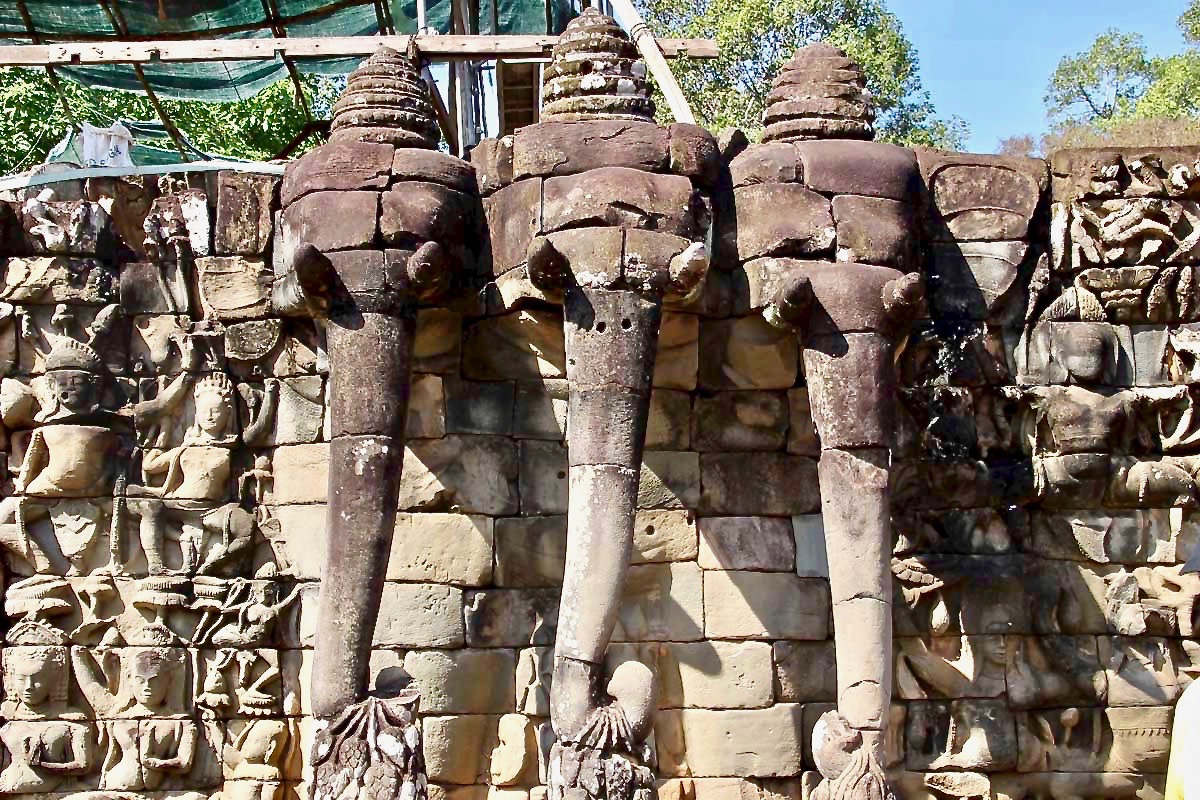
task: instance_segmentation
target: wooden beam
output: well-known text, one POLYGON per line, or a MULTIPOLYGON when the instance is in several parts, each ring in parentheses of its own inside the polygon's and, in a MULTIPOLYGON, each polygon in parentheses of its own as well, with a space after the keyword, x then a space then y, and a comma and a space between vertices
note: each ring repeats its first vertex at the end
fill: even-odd
MULTIPOLYGON (((381 44, 405 51, 411 38, 407 36, 333 37, 150 41, 73 42, 0 46, 0 66, 53 67, 121 63, 238 61, 244 60, 362 57, 370 56, 381 44)), ((489 60, 500 58, 549 59, 551 49, 557 41, 558 36, 524 35, 427 35, 415 37, 422 55, 434 61, 489 60)), ((716 41, 701 39, 658 39, 658 43, 667 58, 716 58, 718 53, 716 41)))

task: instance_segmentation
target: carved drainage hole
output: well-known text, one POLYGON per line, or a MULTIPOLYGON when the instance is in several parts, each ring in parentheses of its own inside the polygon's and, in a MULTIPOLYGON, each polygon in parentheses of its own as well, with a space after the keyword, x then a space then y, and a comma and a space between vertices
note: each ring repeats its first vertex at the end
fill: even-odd
POLYGON ((602 321, 597 323, 596 328, 597 333, 603 333, 607 330, 607 326, 605 322, 602 321))
POLYGON ((621 326, 624 330, 628 330, 632 327, 632 323, 630 319, 626 318, 621 321, 621 326))

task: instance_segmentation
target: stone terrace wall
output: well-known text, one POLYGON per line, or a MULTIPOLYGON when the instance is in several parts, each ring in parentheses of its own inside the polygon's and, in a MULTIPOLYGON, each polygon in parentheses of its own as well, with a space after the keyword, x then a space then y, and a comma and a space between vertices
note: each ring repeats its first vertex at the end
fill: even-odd
MULTIPOLYGON (((0 526, 6 573, 1 795, 20 796, 288 798, 305 795, 303 762, 312 734, 306 697, 324 532, 327 446, 322 339, 313 323, 273 317, 270 302, 276 187, 270 178, 223 173, 207 181, 164 180, 162 188, 117 179, 55 185, 56 201, 39 202, 37 189, 2 205, 6 266, 0 289, 0 396, 8 463, 0 526)), ((1200 666, 1192 636, 1199 579, 1178 574, 1197 543, 1194 396, 1200 293, 1194 152, 1062 154, 1052 162, 918 152, 927 202, 919 209, 930 306, 902 354, 902 416, 894 477, 897 675, 887 763, 904 797, 1160 797, 1172 704, 1200 666)), ((643 660, 661 684, 655 739, 663 798, 807 797, 813 782, 807 732, 835 698, 834 656, 813 432, 796 336, 769 326, 756 311, 746 273, 729 260, 715 264, 702 295, 665 313, 638 505, 636 552, 610 658, 643 660)), ((511 151, 479 166, 493 259, 448 307, 421 309, 398 526, 376 640, 375 685, 412 678, 421 691, 426 757, 434 797, 538 796, 548 735, 548 684, 567 529, 566 386, 561 311, 538 301, 520 264, 554 194, 538 179, 512 173, 511 151)), ((822 182, 820 166, 776 148, 774 160, 734 161, 719 215, 751 212, 758 183, 801 182, 824 197, 871 192, 822 182)), ((896 234, 838 213, 830 253, 849 247, 865 262, 896 234)))

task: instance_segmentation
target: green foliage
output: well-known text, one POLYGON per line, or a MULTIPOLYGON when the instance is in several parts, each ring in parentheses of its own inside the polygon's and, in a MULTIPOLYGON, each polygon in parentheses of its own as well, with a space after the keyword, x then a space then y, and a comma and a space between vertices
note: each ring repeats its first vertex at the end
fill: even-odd
POLYGON ((1050 152, 1069 147, 1126 146, 1174 146, 1200 143, 1200 0, 1191 0, 1177 22, 1190 46, 1184 52, 1167 57, 1149 58, 1141 35, 1109 31, 1099 37, 1088 50, 1062 59, 1050 82, 1046 100, 1052 130, 1035 143, 1032 137, 1012 137, 1001 143, 1002 151, 1050 152))
POLYGON ((1172 57, 1155 60, 1157 78, 1140 97, 1128 117, 1135 119, 1197 117, 1200 113, 1200 51, 1193 50, 1172 57))
POLYGON ((1200 0, 1190 0, 1188 7, 1180 17, 1178 21, 1179 26, 1187 40, 1193 44, 1200 44, 1200 0))
MULTIPOLYGON (((248 100, 231 103, 209 103, 194 101, 162 101, 166 113, 200 150, 248 159, 265 160, 275 156, 303 127, 306 120, 295 99, 293 85, 283 80, 248 100)), ((64 137, 72 125, 45 71, 9 68, 0 71, 0 174, 9 174, 42 162, 50 149, 64 137)), ((144 94, 87 88, 63 78, 59 81, 74 119, 105 127, 118 119, 157 120, 158 116, 144 94)), ((317 117, 336 97, 336 80, 310 76, 304 78, 305 94, 317 117)), ((319 142, 309 139, 309 148, 319 142)))
POLYGON ((878 125, 881 138, 902 143, 949 147, 960 146, 967 132, 963 120, 938 118, 928 93, 920 83, 917 55, 896 17, 887 10, 883 0, 639 0, 642 12, 657 35, 716 39, 721 56, 714 60, 673 61, 672 67, 700 122, 714 130, 736 125, 752 136, 761 130, 761 121, 771 83, 782 63, 799 47, 822 39, 839 46, 864 67, 880 114, 878 125))
POLYGON ((1051 79, 1045 99, 1051 119, 1061 124, 1100 122, 1129 114, 1157 76, 1158 66, 1148 57, 1142 36, 1110 30, 1097 38, 1088 51, 1062 58, 1051 79))

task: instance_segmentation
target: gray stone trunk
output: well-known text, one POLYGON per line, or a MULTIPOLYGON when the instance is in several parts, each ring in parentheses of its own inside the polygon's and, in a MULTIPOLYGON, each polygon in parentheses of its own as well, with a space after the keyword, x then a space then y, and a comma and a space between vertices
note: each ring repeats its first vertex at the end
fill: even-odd
POLYGON ((331 317, 327 329, 330 363, 330 401, 334 437, 331 442, 328 496, 328 541, 318 609, 317 641, 311 685, 313 709, 316 716, 329 716, 366 697, 371 644, 382 596, 395 523, 405 444, 404 422, 406 418, 414 320, 380 314, 358 313, 331 317))
POLYGON ((570 390, 568 419, 570 484, 566 565, 555 653, 558 679, 552 689, 553 722, 560 737, 574 735, 597 703, 601 669, 570 669, 563 661, 601 665, 615 624, 625 577, 632 555, 634 519, 662 304, 629 291, 569 288, 564 299, 566 360, 570 390))
POLYGON ((815 337, 804 352, 810 400, 816 410, 814 421, 824 443, 818 467, 829 570, 837 661, 838 710, 859 732, 879 763, 885 763, 884 736, 891 699, 892 661, 891 516, 889 490, 890 459, 889 442, 893 413, 892 340, 874 333, 815 337))

